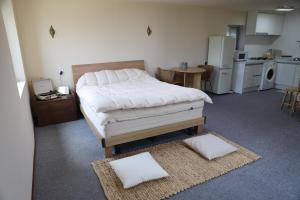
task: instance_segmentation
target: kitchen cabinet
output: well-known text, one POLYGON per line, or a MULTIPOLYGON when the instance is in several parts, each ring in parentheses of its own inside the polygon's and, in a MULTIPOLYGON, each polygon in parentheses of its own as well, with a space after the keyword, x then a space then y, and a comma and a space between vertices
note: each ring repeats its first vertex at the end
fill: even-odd
POLYGON ((289 87, 297 87, 299 83, 300 79, 300 66, 299 64, 287 63, 277 63, 277 67, 275 83, 275 88, 280 89, 285 89, 289 87))
POLYGON ((292 64, 284 63, 277 63, 276 77, 275 80, 275 87, 279 89, 285 89, 286 87, 290 87, 294 85, 295 74, 296 66, 292 64))
POLYGON ((259 65, 246 65, 245 70, 244 86, 242 87, 245 88, 258 87, 260 85, 262 73, 262 64, 257 64, 259 65))
POLYGON ((245 69, 244 82, 243 88, 253 87, 251 86, 255 85, 252 83, 254 82, 253 80, 253 76, 251 70, 251 68, 250 67, 246 67, 245 69))
POLYGON ((294 85, 295 87, 300 86, 300 65, 295 65, 295 72, 294 85))
POLYGON ((261 78, 262 74, 263 64, 246 64, 246 62, 235 62, 233 71, 232 86, 232 90, 237 93, 241 94, 248 91, 254 91, 258 90, 259 87, 261 82, 261 78))
POLYGON ((251 11, 248 14, 246 28, 246 34, 249 35, 281 35, 283 27, 284 19, 285 16, 280 14, 260 13, 261 12, 251 11))

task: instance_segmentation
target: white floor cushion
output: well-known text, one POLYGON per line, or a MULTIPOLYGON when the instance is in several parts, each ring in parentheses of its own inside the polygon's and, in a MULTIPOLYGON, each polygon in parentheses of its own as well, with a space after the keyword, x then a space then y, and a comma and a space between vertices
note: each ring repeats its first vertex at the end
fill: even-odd
POLYGON ((125 189, 132 187, 144 182, 152 180, 158 179, 169 176, 169 175, 153 158, 149 152, 144 152, 146 153, 141 153, 136 155, 121 159, 112 161, 109 163, 116 174, 121 181, 125 189))
POLYGON ((227 155, 228 154, 237 151, 237 148, 230 144, 215 136, 211 134, 208 134, 204 135, 191 138, 184 140, 185 143, 195 151, 199 153, 203 156, 209 160, 227 155))

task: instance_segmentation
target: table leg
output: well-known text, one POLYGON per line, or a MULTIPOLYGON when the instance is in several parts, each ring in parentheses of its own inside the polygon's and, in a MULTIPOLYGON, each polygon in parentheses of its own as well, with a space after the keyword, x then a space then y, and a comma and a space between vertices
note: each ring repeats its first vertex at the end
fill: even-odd
POLYGON ((201 90, 202 89, 201 86, 201 74, 200 73, 198 74, 194 74, 193 77, 193 88, 195 88, 201 90))

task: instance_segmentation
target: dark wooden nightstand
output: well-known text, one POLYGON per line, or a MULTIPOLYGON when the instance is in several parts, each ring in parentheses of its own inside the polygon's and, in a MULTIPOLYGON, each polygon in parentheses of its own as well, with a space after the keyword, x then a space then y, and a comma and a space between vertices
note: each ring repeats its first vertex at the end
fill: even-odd
POLYGON ((36 125, 39 126, 43 126, 58 123, 64 122, 71 121, 78 119, 78 112, 75 93, 71 90, 71 94, 66 96, 60 97, 56 99, 43 101, 39 100, 33 95, 31 95, 31 105, 33 117, 36 125))

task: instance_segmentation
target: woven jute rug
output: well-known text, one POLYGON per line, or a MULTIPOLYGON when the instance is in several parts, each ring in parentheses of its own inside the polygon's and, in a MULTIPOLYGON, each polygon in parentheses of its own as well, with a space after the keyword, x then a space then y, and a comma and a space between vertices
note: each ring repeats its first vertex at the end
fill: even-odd
POLYGON ((94 161, 92 165, 100 181, 106 196, 108 200, 155 200, 164 199, 194 186, 202 183, 211 179, 222 175, 230 171, 255 161, 261 158, 260 156, 214 133, 212 133, 237 147, 238 151, 223 157, 210 161, 205 159, 190 149, 181 141, 175 141, 151 147, 128 153, 118 155, 112 158, 94 161), (113 160, 133 155, 142 152, 150 152, 156 161, 169 173, 169 177, 144 183, 129 189, 124 189, 121 182, 116 175, 108 163, 113 160))

